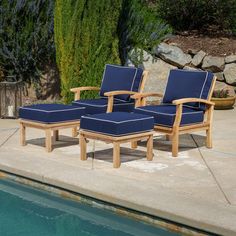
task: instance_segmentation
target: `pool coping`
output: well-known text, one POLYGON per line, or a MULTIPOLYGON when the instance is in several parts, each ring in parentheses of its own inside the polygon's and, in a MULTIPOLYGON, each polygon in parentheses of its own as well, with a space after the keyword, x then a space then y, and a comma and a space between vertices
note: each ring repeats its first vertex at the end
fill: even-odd
MULTIPOLYGON (((151 195, 150 197, 148 190, 142 193, 142 196, 140 197, 137 190, 137 195, 129 195, 125 198, 116 194, 112 194, 109 189, 106 191, 99 189, 99 186, 90 186, 80 182, 75 183, 64 179, 60 176, 60 173, 53 173, 54 177, 46 174, 41 175, 31 170, 18 167, 17 168, 13 165, 5 165, 0 162, 0 170, 6 172, 34 180, 45 184, 54 186, 106 202, 125 208, 140 212, 163 219, 167 219, 172 222, 176 222, 178 224, 186 225, 193 228, 220 235, 236 235, 236 225, 232 225, 232 219, 236 217, 236 207, 225 204, 197 201, 197 199, 192 199, 188 197, 180 196, 166 189, 160 189, 161 194, 154 199, 151 195), (147 198, 144 205, 143 198, 147 198)), ((81 168, 76 167, 83 178, 83 172, 88 171, 81 168)), ((90 174, 86 172, 87 175, 90 174)))

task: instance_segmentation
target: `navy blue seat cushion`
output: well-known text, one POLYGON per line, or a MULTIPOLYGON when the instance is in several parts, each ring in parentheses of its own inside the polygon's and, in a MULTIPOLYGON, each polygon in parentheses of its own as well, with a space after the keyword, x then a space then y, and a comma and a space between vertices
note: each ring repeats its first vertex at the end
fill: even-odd
MULTIPOLYGON (((169 75, 165 93, 163 99, 163 103, 172 103, 173 100, 184 98, 198 98, 207 99, 208 97, 212 82, 213 78, 213 74, 211 72, 201 71, 186 70, 174 69, 175 70, 171 70, 169 75)), ((204 104, 196 103, 187 103, 187 105, 201 110, 205 110, 205 106, 204 104)))
MULTIPOLYGON (((165 126, 168 127, 172 127, 174 123, 176 114, 176 106, 174 105, 154 105, 152 106, 146 106, 135 108, 134 111, 136 113, 144 114, 153 116, 155 125, 165 126)), ((180 125, 182 126, 186 125, 199 123, 203 122, 204 116, 204 111, 191 108, 187 106, 183 106, 183 109, 181 123, 180 125)))
MULTIPOLYGON (((143 71, 141 68, 129 67, 114 65, 106 64, 104 72, 101 87, 100 94, 101 98, 103 96, 105 92, 121 90, 131 91, 138 92, 142 78, 143 71)), ((115 98, 128 101, 130 99, 130 95, 124 94, 120 95, 116 95, 115 98)))
POLYGON ((80 120, 81 116, 86 114, 85 113, 85 108, 81 107, 59 104, 34 104, 36 105, 25 106, 20 108, 19 111, 19 116, 20 118, 32 121, 40 122, 45 123, 54 123, 71 121, 76 120, 80 120))
POLYGON ((85 130, 104 134, 114 136, 121 136, 125 135, 138 133, 152 130, 154 125, 154 120, 152 116, 147 115, 130 113, 122 112, 113 112, 111 113, 107 113, 85 116, 84 115, 81 119, 80 128, 85 130))
MULTIPOLYGON (((75 106, 85 107, 86 109, 86 114, 91 114, 106 113, 108 100, 107 98, 101 98, 97 99, 94 99, 78 100, 71 103, 75 106)), ((115 99, 114 100, 113 111, 132 112, 134 108, 134 101, 123 101, 115 99)))

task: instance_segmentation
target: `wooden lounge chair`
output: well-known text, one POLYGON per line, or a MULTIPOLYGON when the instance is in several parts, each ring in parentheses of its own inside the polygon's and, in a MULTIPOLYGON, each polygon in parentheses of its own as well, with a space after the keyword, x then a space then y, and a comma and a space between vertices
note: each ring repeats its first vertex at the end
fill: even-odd
MULTIPOLYGON (((134 112, 151 115, 154 117, 154 124, 155 122, 154 130, 161 133, 166 134, 168 138, 172 141, 172 157, 178 157, 179 137, 180 134, 189 133, 201 130, 206 130, 206 145, 208 148, 212 148, 212 122, 214 103, 210 101, 213 91, 216 79, 211 72, 199 71, 180 70, 176 69, 170 71, 166 88, 164 95, 155 93, 142 93, 131 96, 136 100, 136 107, 134 112), (163 97, 162 103, 159 105, 146 105, 146 98, 150 96, 163 97)), ((137 147, 137 142, 132 144, 133 148, 137 147)))
MULTIPOLYGON (((71 90, 75 95, 75 100, 72 104, 76 106, 85 107, 86 109, 86 114, 94 114, 110 112, 114 111, 119 112, 132 112, 135 106, 135 102, 134 99, 131 99, 130 96, 135 94, 138 92, 142 92, 148 75, 148 71, 143 71, 141 68, 129 67, 114 65, 107 64, 105 67, 102 81, 101 88, 97 87, 84 87, 72 88, 71 90), (81 100, 80 95, 82 91, 87 91, 89 90, 100 91, 99 94, 100 97, 95 99, 89 99, 81 100)), ((77 129, 73 129, 73 134, 74 138, 77 134, 77 129)))

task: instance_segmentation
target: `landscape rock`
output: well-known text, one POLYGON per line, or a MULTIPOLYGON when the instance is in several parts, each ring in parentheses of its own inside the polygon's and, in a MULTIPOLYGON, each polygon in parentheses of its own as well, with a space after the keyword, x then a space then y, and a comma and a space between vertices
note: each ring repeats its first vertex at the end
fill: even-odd
POLYGON ((227 64, 236 62, 236 55, 232 55, 225 57, 225 63, 227 64))
POLYGON ((214 73, 215 77, 216 76, 218 81, 224 81, 224 79, 225 81, 224 76, 222 72, 217 72, 219 73, 214 73))
MULTIPOLYGON (((146 60, 148 57, 149 59, 143 62, 143 68, 149 71, 149 75, 145 85, 144 92, 154 92, 161 93, 163 94, 165 90, 168 76, 171 69, 176 69, 177 67, 171 65, 158 58, 158 59, 153 60, 152 56, 149 54, 150 55, 149 57, 147 52, 145 55, 146 60)), ((154 101, 159 99, 155 97, 153 97, 155 98, 151 97, 152 98, 148 98, 147 101, 154 101)))
POLYGON ((191 62, 192 58, 189 54, 185 54, 180 48, 176 46, 172 46, 165 43, 162 43, 154 49, 154 53, 159 57, 164 60, 164 61, 169 63, 180 68, 184 68, 183 67, 191 62))
POLYGON ((190 49, 192 48, 188 49, 188 54, 192 55, 192 56, 196 55, 199 51, 195 49, 190 49))
POLYGON ((192 64, 197 67, 201 65, 203 60, 206 55, 206 53, 204 51, 200 50, 193 58, 192 60, 192 64))
POLYGON ((235 96, 235 91, 233 86, 228 85, 223 82, 216 81, 216 82, 215 86, 214 91, 221 90, 228 90, 229 92, 229 96, 235 96))
POLYGON ((223 57, 207 56, 203 59, 202 69, 207 70, 208 70, 214 73, 215 72, 220 72, 224 70, 224 66, 225 64, 224 59, 223 57))
POLYGON ((201 69, 189 66, 186 66, 182 69, 189 70, 201 70, 201 69))
POLYGON ((236 85, 236 63, 232 63, 230 64, 226 64, 224 71, 224 76, 227 83, 231 85, 236 85))

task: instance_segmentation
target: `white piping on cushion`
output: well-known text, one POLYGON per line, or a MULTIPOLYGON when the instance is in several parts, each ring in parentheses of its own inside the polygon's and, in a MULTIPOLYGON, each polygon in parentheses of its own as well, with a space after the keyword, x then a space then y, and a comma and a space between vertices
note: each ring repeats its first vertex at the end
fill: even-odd
POLYGON ((153 117, 149 117, 136 119, 131 120, 119 121, 106 120, 106 119, 97 118, 86 116, 82 116, 82 118, 87 119, 95 120, 100 121, 105 121, 105 122, 118 124, 131 122, 143 120, 153 119, 153 117))
MULTIPOLYGON (((165 113, 161 112, 157 112, 144 109, 140 108, 135 108, 136 110, 140 110, 151 113, 164 115, 171 116, 175 116, 176 114, 177 113, 173 114, 165 113)), ((182 115, 194 114, 199 113, 204 113, 201 111, 197 111, 195 112, 183 112, 182 115)))
POLYGON ((124 137, 128 135, 140 133, 145 133, 146 132, 153 131, 153 129, 151 129, 140 131, 128 133, 116 135, 117 134, 112 134, 104 132, 92 131, 93 130, 84 129, 80 129, 83 130, 88 131, 93 133, 104 134, 111 136, 120 137, 120 136, 124 136, 124 137))
MULTIPOLYGON (((161 124, 159 122, 159 124, 154 122, 154 128, 155 126, 155 125, 160 126, 169 127, 170 128, 174 126, 172 125, 173 126, 161 124)), ((203 122, 198 122, 196 123, 192 123, 181 125, 179 126, 182 127, 190 125, 199 124, 203 122)))
POLYGON ((86 108, 82 107, 67 109, 55 110, 49 111, 41 109, 34 108, 20 107, 20 109, 25 110, 41 111, 43 112, 50 113, 57 112, 61 112, 75 110, 81 110, 86 108))
POLYGON ((23 120, 30 121, 34 121, 38 123, 49 124, 54 124, 59 123, 57 124, 62 123, 64 123, 76 121, 80 121, 80 119, 66 120, 61 121, 49 122, 45 122, 33 119, 29 119, 21 118, 23 120))
POLYGON ((130 91, 133 91, 133 87, 136 77, 138 69, 137 67, 134 75, 133 80, 133 81, 131 85, 130 91))
MULTIPOLYGON (((107 104, 103 105, 98 105, 86 103, 80 102, 72 102, 75 103, 88 106, 95 107, 107 107, 107 104)), ((113 104, 113 106, 119 106, 128 105, 132 105, 135 103, 124 103, 122 104, 113 104)))
MULTIPOLYGON (((114 97, 114 101, 115 100, 123 102, 127 102, 127 100, 125 100, 119 99, 114 97)), ((102 98, 106 98, 107 99, 109 97, 105 96, 99 96, 102 98)))

